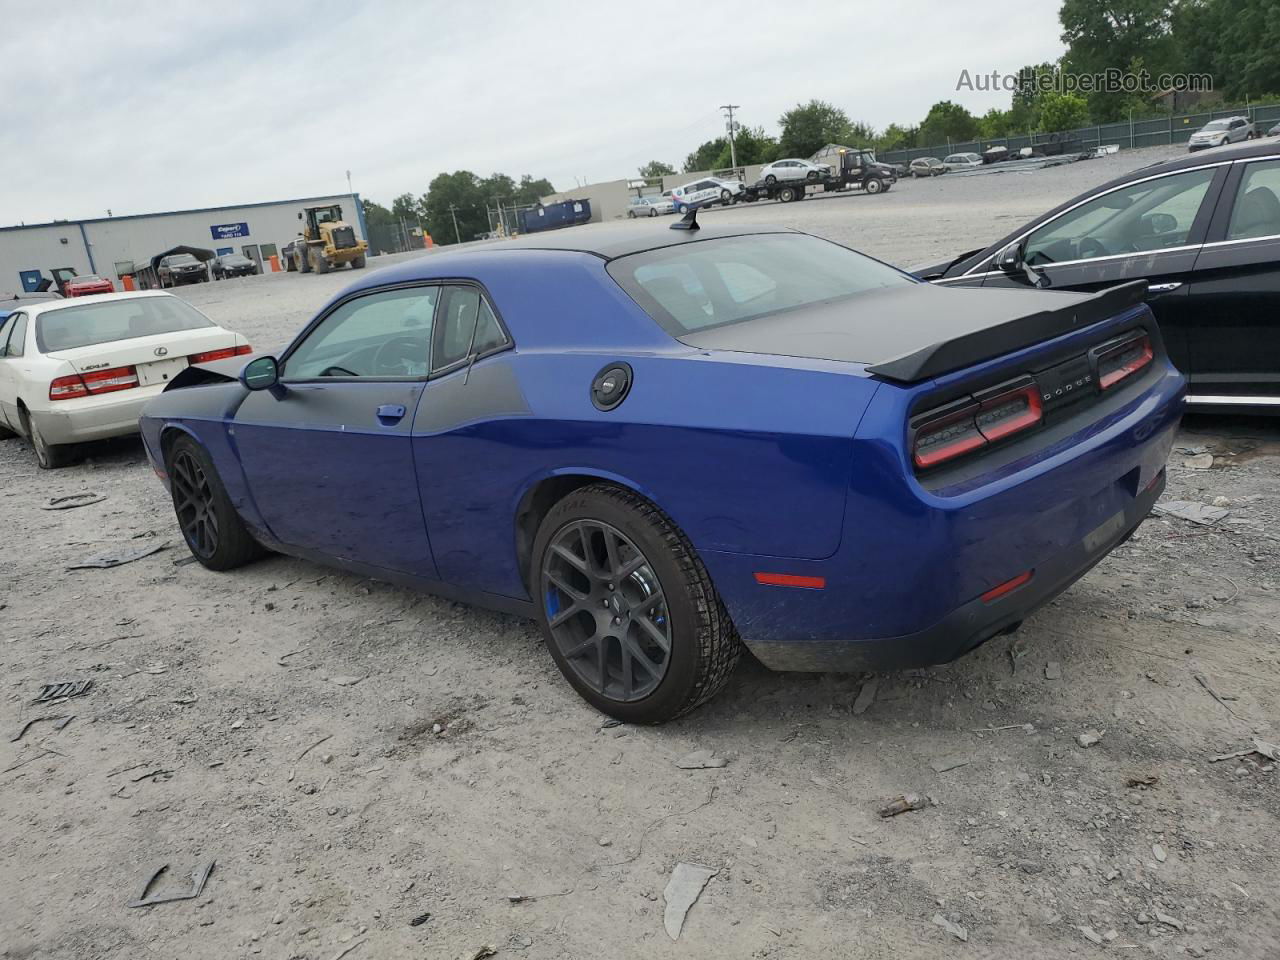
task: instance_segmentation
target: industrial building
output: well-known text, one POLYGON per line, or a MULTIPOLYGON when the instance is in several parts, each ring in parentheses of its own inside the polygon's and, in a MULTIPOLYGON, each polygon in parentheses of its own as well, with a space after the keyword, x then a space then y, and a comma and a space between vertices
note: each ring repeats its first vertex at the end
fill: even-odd
POLYGON ((299 213, 306 207, 338 204, 361 240, 368 237, 360 195, 346 194, 160 213, 0 227, 0 293, 36 290, 42 279, 55 280, 54 271, 73 270, 77 275, 96 274, 117 281, 149 266, 152 257, 180 245, 208 250, 218 254, 235 252, 247 256, 261 266, 300 233, 299 213))

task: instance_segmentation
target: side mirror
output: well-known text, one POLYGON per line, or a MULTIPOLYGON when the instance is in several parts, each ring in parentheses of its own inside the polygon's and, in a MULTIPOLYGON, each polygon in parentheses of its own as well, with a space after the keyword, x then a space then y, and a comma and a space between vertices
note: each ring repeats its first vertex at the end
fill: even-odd
POLYGON ((1006 274, 1017 274, 1022 272, 1024 264, 1024 252, 1021 242, 1015 242, 1002 249, 995 257, 995 265, 997 269, 1006 274))
POLYGON ((244 387, 251 391, 255 391, 277 387, 279 383, 279 368, 276 358, 268 355, 255 358, 246 364, 240 371, 239 380, 244 387))

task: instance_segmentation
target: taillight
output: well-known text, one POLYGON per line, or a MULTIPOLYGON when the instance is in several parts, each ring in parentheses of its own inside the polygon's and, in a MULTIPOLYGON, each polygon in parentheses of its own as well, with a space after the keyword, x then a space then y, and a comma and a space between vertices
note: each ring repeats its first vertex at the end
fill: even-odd
POLYGON ((51 382, 48 395, 50 400, 57 400, 83 397, 88 395, 88 391, 79 375, 71 375, 57 378, 51 382))
POLYGON ((1149 335, 1144 332, 1124 338, 1119 341, 1101 345, 1092 351, 1097 365, 1098 384, 1101 390, 1105 391, 1148 366, 1154 358, 1154 349, 1149 335))
POLYGON ((1039 388, 1031 377, 1024 377, 913 418, 911 425, 912 456, 916 468, 924 470, 955 459, 1038 425, 1044 417, 1039 388))
POLYGON ((56 378, 50 383, 49 400, 73 399, 139 387, 139 380, 134 366, 128 366, 93 371, 56 378))
POLYGON ((192 365, 206 363, 252 353, 252 348, 248 344, 234 347, 208 351, 188 356, 188 362, 192 365))

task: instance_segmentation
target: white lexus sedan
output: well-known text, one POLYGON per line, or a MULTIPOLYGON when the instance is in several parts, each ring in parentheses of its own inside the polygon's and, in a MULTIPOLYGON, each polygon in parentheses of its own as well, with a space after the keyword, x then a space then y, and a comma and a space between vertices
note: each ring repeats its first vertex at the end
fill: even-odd
POLYGON ((190 365, 252 352, 244 338, 222 328, 181 299, 159 290, 95 295, 62 300, 31 302, 16 309, 0 324, 0 438, 20 434, 32 442, 40 467, 47 469, 67 465, 76 443, 137 433, 139 413, 146 401, 162 391, 169 380, 190 365))

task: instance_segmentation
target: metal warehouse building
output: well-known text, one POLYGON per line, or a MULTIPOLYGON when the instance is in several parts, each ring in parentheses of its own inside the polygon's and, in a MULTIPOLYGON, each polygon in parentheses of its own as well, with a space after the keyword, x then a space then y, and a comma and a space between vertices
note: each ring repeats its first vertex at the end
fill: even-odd
POLYGON ((115 280, 148 266, 152 257, 177 246, 195 247, 221 253, 242 253, 260 265, 298 235, 301 225, 297 215, 306 207, 338 204, 360 239, 368 239, 363 210, 358 194, 335 195, 241 205, 97 219, 60 221, 44 224, 0 227, 0 293, 35 290, 42 279, 55 280, 54 271, 70 269, 79 275, 95 274, 115 280))

